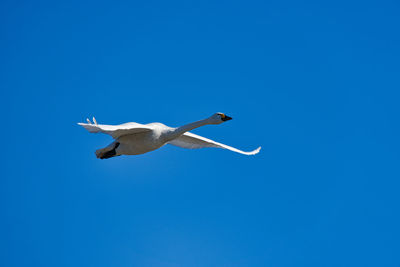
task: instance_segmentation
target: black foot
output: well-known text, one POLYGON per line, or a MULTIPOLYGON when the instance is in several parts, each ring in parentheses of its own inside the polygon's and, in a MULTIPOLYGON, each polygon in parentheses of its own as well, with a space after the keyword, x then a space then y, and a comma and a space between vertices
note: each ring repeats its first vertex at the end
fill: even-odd
POLYGON ((115 145, 115 146, 112 150, 108 151, 101 156, 100 159, 106 159, 116 156, 116 148, 119 148, 117 147, 121 144, 117 142, 115 145))

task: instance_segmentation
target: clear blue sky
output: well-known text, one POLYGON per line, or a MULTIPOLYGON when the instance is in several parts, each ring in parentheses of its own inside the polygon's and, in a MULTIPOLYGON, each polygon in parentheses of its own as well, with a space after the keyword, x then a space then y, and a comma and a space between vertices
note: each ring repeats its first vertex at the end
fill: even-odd
POLYGON ((2 1, 0 5, 0 100, 2 145, 0 191, 0 266, 257 266, 400 266, 400 195, 399 142, 400 4, 396 1, 132 1, 117 3, 113 1, 2 1), (199 128, 194 133, 246 150, 263 147, 260 154, 250 157, 216 149, 188 150, 168 146, 141 156, 119 157, 104 161, 96 159, 93 151, 111 142, 111 137, 90 134, 75 124, 94 114, 100 123, 115 124, 131 121, 143 123, 159 121, 171 126, 176 126, 207 117, 217 111, 225 112, 235 119, 222 125, 199 128))

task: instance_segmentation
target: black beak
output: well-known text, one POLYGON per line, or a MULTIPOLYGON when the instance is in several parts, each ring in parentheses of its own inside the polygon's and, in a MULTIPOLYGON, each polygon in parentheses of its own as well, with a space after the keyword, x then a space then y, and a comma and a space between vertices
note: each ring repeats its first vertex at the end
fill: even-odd
POLYGON ((232 120, 232 118, 228 116, 225 115, 225 117, 220 119, 222 119, 222 121, 224 121, 232 120))

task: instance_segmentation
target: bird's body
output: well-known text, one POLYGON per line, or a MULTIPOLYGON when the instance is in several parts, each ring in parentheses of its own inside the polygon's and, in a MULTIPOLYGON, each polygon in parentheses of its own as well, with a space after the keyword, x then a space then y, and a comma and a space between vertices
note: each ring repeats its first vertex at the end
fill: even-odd
POLYGON ((169 143, 170 144, 186 148, 192 148, 215 147, 227 149, 243 154, 250 155, 258 153, 260 148, 250 152, 245 152, 237 149, 188 132, 197 127, 209 124, 218 124, 231 119, 231 118, 222 113, 217 113, 210 117, 210 118, 185 125, 177 128, 169 127, 161 123, 157 123, 141 124, 133 122, 117 125, 106 125, 98 124, 93 117, 93 124, 87 119, 88 123, 78 123, 90 132, 95 133, 99 132, 111 135, 116 140, 108 146, 96 151, 96 157, 103 159, 121 155, 137 155, 146 153, 157 149, 169 143))
POLYGON ((128 135, 123 135, 116 140, 121 144, 117 151, 119 154, 132 155, 137 155, 152 151, 161 147, 166 144, 164 136, 169 132, 170 127, 163 125, 155 123, 151 124, 152 130, 128 135))

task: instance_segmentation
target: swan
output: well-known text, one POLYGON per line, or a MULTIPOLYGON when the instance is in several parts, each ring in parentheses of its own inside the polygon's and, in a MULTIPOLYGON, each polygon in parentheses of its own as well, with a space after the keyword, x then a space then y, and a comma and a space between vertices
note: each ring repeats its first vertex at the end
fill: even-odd
POLYGON ((122 155, 137 155, 149 152, 168 144, 174 145, 180 147, 192 149, 208 147, 213 147, 226 149, 246 155, 252 155, 256 154, 260 151, 261 147, 249 152, 243 151, 214 141, 189 132, 191 130, 206 125, 216 125, 233 119, 223 113, 218 112, 208 118, 184 125, 176 128, 170 127, 158 122, 146 124, 141 124, 134 122, 130 122, 118 125, 108 125, 98 124, 93 116, 93 123, 87 118, 87 123, 77 123, 82 126, 91 133, 102 133, 107 134, 115 139, 111 144, 104 148, 98 149, 95 153, 97 158, 104 159, 122 155))

